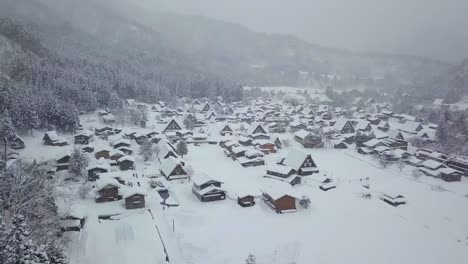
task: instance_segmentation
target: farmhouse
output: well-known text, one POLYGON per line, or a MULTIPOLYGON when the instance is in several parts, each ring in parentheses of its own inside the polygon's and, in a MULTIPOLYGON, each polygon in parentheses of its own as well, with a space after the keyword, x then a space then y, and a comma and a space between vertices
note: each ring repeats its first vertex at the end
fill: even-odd
POLYGON ((168 158, 161 160, 161 165, 160 169, 161 173, 162 176, 166 177, 166 179, 170 181, 173 180, 181 179, 185 179, 188 177, 184 167, 179 160, 173 157, 168 157, 168 158))
POLYGON ((461 180, 463 173, 463 172, 450 168, 443 168, 439 169, 441 179, 447 182, 460 181, 462 181, 461 180))
POLYGON ((123 197, 119 194, 119 189, 121 185, 117 180, 113 179, 105 178, 107 179, 100 179, 95 182, 96 191, 96 195, 95 200, 97 203, 108 202, 119 200, 123 197))
POLYGON ((266 173, 264 177, 278 180, 286 182, 293 186, 297 184, 301 183, 301 177, 297 175, 295 170, 292 168, 288 166, 280 165, 276 164, 272 164, 266 167, 266 173))
POLYGON ((164 128, 162 132, 164 133, 168 132, 172 132, 180 130, 182 130, 182 127, 175 119, 171 119, 168 123, 166 127, 164 128))
POLYGON ((122 139, 124 138, 120 139, 119 139, 113 142, 113 148, 118 149, 122 147, 127 147, 127 148, 131 147, 131 142, 127 139, 122 139))
POLYGON ((91 132, 87 132, 83 131, 74 136, 74 144, 80 144, 85 145, 89 144, 89 142, 92 136, 91 132))
POLYGON ((131 156, 127 156, 127 155, 118 159, 118 163, 120 170, 124 171, 127 170, 134 170, 135 168, 134 162, 135 162, 134 158, 131 156))
POLYGON ((231 135, 233 135, 233 130, 230 126, 229 124, 225 124, 221 130, 220 133, 222 136, 231 135))
POLYGON ((288 154, 280 163, 282 165, 288 166, 295 170, 296 171, 298 175, 302 176, 311 175, 318 172, 319 171, 313 159, 310 154, 307 154, 301 151, 296 149, 292 149, 288 154))
POLYGON ((252 142, 252 143, 257 149, 261 151, 265 154, 267 155, 271 153, 275 153, 277 152, 277 148, 275 144, 269 140, 265 139, 257 139, 253 141, 252 142))
POLYGON ((311 132, 305 130, 301 130, 294 133, 294 139, 298 142, 303 145, 304 148, 318 148, 322 146, 322 142, 320 138, 316 136, 313 136, 311 132))
POLYGON ((88 177, 88 181, 94 181, 99 178, 98 174, 111 171, 111 167, 108 162, 104 159, 99 159, 98 161, 93 164, 91 164, 87 167, 88 177))
POLYGON ((343 134, 355 133, 355 130, 349 119, 343 117, 339 117, 333 126, 333 129, 343 134))
POLYGON ((132 209, 145 208, 145 198, 147 195, 146 191, 142 189, 137 187, 132 187, 134 188, 128 188, 125 190, 125 194, 123 197, 125 200, 125 208, 128 209, 132 209))
POLYGON ((111 158, 110 157, 110 152, 113 150, 107 147, 102 147, 104 148, 101 148, 95 152, 95 158, 98 159, 102 158, 107 159, 111 158))
POLYGON ((192 192, 200 201, 205 202, 213 201, 222 200, 226 199, 226 191, 221 188, 222 182, 215 180, 211 179, 210 177, 205 174, 199 174, 192 178, 193 182, 192 192))
POLYGON ((56 171, 68 170, 69 169, 69 165, 70 155, 66 154, 59 156, 56 160, 56 165, 57 169, 56 171))
POLYGON ((68 145, 67 141, 61 137, 58 136, 56 132, 57 131, 47 131, 49 132, 45 132, 43 139, 45 145, 56 146, 63 146, 68 145))

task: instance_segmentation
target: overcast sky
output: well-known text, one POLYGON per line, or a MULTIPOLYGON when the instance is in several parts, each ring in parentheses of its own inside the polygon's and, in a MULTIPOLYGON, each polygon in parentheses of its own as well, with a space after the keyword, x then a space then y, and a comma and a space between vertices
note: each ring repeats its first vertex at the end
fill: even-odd
POLYGON ((455 61, 459 61, 464 57, 468 57, 468 0, 141 0, 153 3, 159 8, 171 11, 201 15, 242 24, 255 31, 273 33, 282 33, 294 35, 313 43, 358 51, 376 51, 430 56, 436 58, 455 61))

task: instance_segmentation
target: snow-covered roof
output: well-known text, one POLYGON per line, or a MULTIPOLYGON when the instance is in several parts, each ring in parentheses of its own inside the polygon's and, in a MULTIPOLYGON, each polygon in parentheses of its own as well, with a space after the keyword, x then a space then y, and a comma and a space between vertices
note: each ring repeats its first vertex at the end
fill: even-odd
POLYGON ((123 197, 124 199, 132 196, 137 194, 141 195, 146 196, 148 195, 147 191, 140 187, 128 187, 123 190, 123 197))
POLYGON ((276 172, 285 175, 289 174, 289 173, 294 169, 290 167, 285 165, 274 164, 270 164, 264 169, 267 171, 276 172))
POLYGON ((136 159, 132 156, 126 155, 118 159, 118 162, 129 161, 134 162, 135 160, 136 159))
POLYGON ((381 141, 377 139, 372 139, 368 141, 363 143, 364 145, 368 147, 373 148, 378 144, 382 142, 381 141))
POLYGON ((364 130, 371 124, 368 121, 364 120, 358 120, 358 121, 355 126, 355 129, 358 130, 364 130))
POLYGON ((171 156, 169 158, 161 160, 161 165, 160 169, 165 175, 169 175, 176 167, 177 165, 181 165, 182 166, 179 160, 171 156))
POLYGON ((344 117, 339 117, 336 121, 334 125, 333 124, 333 129, 340 131, 343 130, 344 127, 349 121, 350 120, 344 117))
POLYGON ((195 185, 200 186, 207 183, 211 181, 213 181, 220 182, 218 181, 213 179, 205 173, 197 173, 196 175, 192 176, 192 180, 195 185))
POLYGON ((110 165, 104 158, 101 158, 95 162, 91 163, 86 169, 86 170, 97 169, 95 168, 103 169, 109 171, 111 170, 111 166, 110 165))
POLYGON ((304 153, 304 152, 297 149, 291 149, 286 157, 283 162, 284 165, 289 166, 298 171, 304 162, 308 155, 309 154, 304 153))
POLYGON ((295 136, 301 139, 304 139, 307 135, 312 134, 308 131, 304 130, 300 130, 296 132, 295 131, 294 136, 295 136))
POLYGON ((118 188, 122 187, 122 186, 116 179, 112 178, 109 178, 105 177, 107 178, 98 179, 95 181, 95 185, 97 190, 100 190, 110 185, 118 188))
POLYGON ((434 160, 432 160, 428 159, 421 163, 421 166, 425 167, 432 170, 435 170, 441 167, 445 167, 445 165, 441 163, 434 160))

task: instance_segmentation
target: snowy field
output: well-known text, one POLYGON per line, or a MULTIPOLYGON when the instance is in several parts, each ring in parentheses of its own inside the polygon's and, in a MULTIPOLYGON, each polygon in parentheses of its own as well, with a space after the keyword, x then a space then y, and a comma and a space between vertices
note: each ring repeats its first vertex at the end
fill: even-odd
MULTIPOLYGON (((186 263, 239 263, 250 253, 256 254, 258 263, 308 263, 312 260, 317 263, 461 263, 468 258, 468 215, 466 211, 468 200, 460 193, 436 190, 430 186, 380 169, 367 162, 359 160, 343 151, 333 150, 315 150, 311 151, 319 167, 333 177, 338 183, 338 188, 327 192, 320 191, 313 175, 295 189, 311 198, 313 208, 290 214, 277 215, 259 199, 254 207, 242 208, 233 200, 228 200, 202 204, 191 194, 189 185, 174 185, 180 195, 181 207, 169 209, 166 214, 175 220, 177 237, 186 263), (373 199, 363 199, 360 195, 365 189, 360 186, 359 178, 371 177, 371 190, 391 190, 406 195, 409 204, 395 208, 379 200, 376 191, 373 199)), ((212 177, 225 182, 225 187, 230 193, 245 189, 257 189, 275 181, 262 178, 264 171, 260 168, 243 168, 224 155, 218 146, 201 146, 191 150, 187 160, 193 164, 195 171, 202 170, 212 177)))

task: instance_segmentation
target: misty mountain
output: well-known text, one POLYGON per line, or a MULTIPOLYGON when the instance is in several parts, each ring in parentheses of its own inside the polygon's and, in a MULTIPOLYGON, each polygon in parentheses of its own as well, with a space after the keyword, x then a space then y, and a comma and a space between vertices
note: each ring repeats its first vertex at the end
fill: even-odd
POLYGON ((164 72, 164 78, 176 83, 178 79, 192 79, 186 76, 210 76, 252 85, 331 85, 343 88, 349 88, 364 84, 372 88, 388 85, 410 86, 428 80, 449 69, 449 64, 420 57, 381 54, 357 53, 315 45, 290 36, 266 34, 253 32, 242 26, 203 17, 168 13, 142 8, 127 0, 95 0, 75 1, 41 0, 37 1, 25 0, 14 1, 7 0, 0 14, 13 18, 25 24, 41 37, 47 47, 64 56, 79 58, 83 56, 96 60, 104 59, 144 68, 150 68, 152 73, 164 72))

